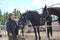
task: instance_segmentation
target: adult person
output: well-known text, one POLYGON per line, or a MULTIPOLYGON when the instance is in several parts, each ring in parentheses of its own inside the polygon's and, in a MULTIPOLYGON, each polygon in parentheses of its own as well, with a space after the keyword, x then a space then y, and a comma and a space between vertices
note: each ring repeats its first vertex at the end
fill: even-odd
POLYGON ((50 14, 47 18, 47 24, 48 28, 47 26, 47 32, 48 38, 50 38, 49 35, 50 33, 52 37, 52 18, 50 14))
POLYGON ((7 25, 6 23, 8 35, 9 40, 18 40, 17 36, 18 34, 18 28, 17 30, 18 27, 15 21, 14 22, 15 16, 12 12, 11 14, 10 12, 9 17, 7 21, 7 25))

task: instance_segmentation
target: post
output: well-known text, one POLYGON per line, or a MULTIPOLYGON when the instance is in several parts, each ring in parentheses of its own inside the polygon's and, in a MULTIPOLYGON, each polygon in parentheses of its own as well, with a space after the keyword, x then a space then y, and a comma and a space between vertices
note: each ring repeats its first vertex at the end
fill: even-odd
POLYGON ((46 40, 49 40, 47 33, 47 22, 45 22, 46 28, 46 40))

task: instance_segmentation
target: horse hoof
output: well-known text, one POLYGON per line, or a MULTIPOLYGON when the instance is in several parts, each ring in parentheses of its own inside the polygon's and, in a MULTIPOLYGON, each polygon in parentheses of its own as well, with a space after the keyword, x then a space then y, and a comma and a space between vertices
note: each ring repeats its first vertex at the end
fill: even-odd
POLYGON ((38 39, 41 40, 41 38, 38 39))
POLYGON ((3 36, 1 35, 0 35, 1 38, 3 36))
POLYGON ((37 38, 34 39, 37 40, 37 38))
POLYGON ((37 40, 36 38, 35 40, 37 40))
POLYGON ((41 37, 39 37, 39 40, 41 40, 41 37))

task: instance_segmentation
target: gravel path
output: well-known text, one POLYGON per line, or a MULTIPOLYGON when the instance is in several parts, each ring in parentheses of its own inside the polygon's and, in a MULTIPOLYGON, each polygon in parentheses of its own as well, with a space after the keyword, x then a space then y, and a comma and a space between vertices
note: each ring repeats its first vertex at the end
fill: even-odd
MULTIPOLYGON (((35 38, 34 37, 34 33, 25 33, 24 39, 27 40, 34 40, 35 38)), ((60 40, 60 32, 53 32, 53 37, 51 37, 51 40, 60 40)), ((45 40, 46 39, 46 35, 45 32, 41 32, 41 40, 45 40)), ((7 35, 3 35, 0 39, 1 40, 8 40, 8 39, 7 35)), ((20 36, 19 35, 19 40, 22 40, 23 38, 21 34, 19 34, 20 36)))

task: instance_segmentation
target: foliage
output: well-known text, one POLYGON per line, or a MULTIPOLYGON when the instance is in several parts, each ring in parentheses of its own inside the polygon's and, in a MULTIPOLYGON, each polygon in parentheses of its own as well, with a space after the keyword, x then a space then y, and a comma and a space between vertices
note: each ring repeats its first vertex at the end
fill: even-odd
MULTIPOLYGON (((8 18, 9 11, 8 13, 8 11, 6 12, 2 12, 0 8, 0 22, 3 26, 8 18)), ((12 12, 16 15, 14 16, 20 18, 20 11, 15 8, 12 12)))
POLYGON ((20 18, 20 11, 15 8, 13 11, 13 13, 16 15, 14 16, 20 18))
POLYGON ((0 23, 2 20, 2 13, 0 9, 0 23))
MULTIPOLYGON (((8 13, 8 11, 6 12, 2 12, 0 9, 0 21, 1 25, 5 25, 5 23, 8 18, 9 11, 8 13)), ((15 18, 16 17, 20 18, 20 11, 19 10, 15 8, 15 9, 11 12, 15 14, 15 18)), ((27 19, 26 25, 29 25, 30 23, 27 19)))

